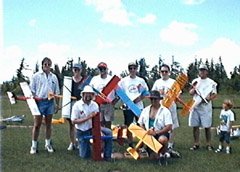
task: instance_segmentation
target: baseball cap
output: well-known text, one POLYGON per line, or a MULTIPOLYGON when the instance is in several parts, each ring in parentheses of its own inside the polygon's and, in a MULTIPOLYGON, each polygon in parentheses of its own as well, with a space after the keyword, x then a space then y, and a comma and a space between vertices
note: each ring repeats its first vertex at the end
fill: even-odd
POLYGON ((128 67, 133 66, 138 67, 138 64, 135 62, 130 62, 128 65, 128 67))
POLYGON ((103 62, 100 62, 97 67, 99 68, 103 67, 101 68, 107 68, 107 64, 103 62))
POLYGON ((162 100, 163 99, 163 95, 161 95, 159 91, 155 90, 151 90, 153 91, 150 91, 150 93, 148 97, 151 98, 158 99, 162 100))
POLYGON ((76 63, 73 65, 73 69, 74 68, 82 69, 82 65, 78 63, 76 63))
POLYGON ((208 70, 207 66, 205 64, 201 64, 199 67, 199 70, 203 69, 204 70, 208 70))

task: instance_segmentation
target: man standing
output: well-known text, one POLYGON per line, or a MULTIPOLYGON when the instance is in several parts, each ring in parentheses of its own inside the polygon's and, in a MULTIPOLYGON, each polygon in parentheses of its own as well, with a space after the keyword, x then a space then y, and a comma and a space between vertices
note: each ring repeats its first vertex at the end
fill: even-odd
POLYGON ((211 145, 211 130, 210 128, 212 124, 212 104, 211 99, 212 101, 215 97, 216 99, 217 92, 217 88, 216 90, 217 83, 208 77, 208 69, 206 65, 202 64, 199 68, 199 77, 197 78, 192 81, 192 86, 189 92, 193 97, 196 103, 196 105, 190 113, 189 118, 189 127, 193 127, 193 131, 194 145, 189 149, 191 150, 195 150, 199 149, 199 144, 200 146, 199 140, 200 134, 199 127, 201 127, 205 128, 206 142, 206 149, 210 151, 214 149, 211 145), (197 100, 201 100, 198 103, 197 100))
MULTIPOLYGON (((170 68, 168 65, 164 64, 159 68, 160 70, 160 74, 161 78, 155 81, 154 86, 153 84, 152 90, 158 90, 162 96, 163 95, 165 97, 167 92, 172 86, 175 81, 175 80, 169 77, 170 75, 170 68)), ((177 107, 175 101, 173 101, 173 103, 169 109, 171 113, 173 122, 172 131, 170 132, 170 136, 168 144, 168 148, 170 151, 170 153, 173 149, 173 146, 175 134, 175 129, 179 127, 179 122, 177 114, 177 107)))
MULTIPOLYGON (((117 101, 117 99, 115 96, 115 92, 113 91, 106 97, 112 102, 106 102, 100 105, 100 112, 101 118, 100 118, 102 126, 111 129, 111 125, 113 120, 114 120, 114 105, 117 101)), ((108 68, 106 63, 102 62, 100 63, 99 63, 97 67, 98 67, 100 74, 92 78, 92 79, 89 85, 96 89, 100 92, 102 92, 103 89, 108 83, 110 81, 112 77, 108 74, 108 68)))
POLYGON ((45 132, 46 137, 45 142, 45 149, 50 153, 54 152, 54 150, 51 144, 51 129, 52 117, 55 110, 54 99, 48 100, 48 93, 58 94, 60 93, 58 80, 55 74, 54 75, 51 71, 52 60, 46 57, 42 60, 42 71, 40 71, 34 74, 32 79, 30 83, 30 88, 34 96, 38 99, 37 104, 38 107, 41 114, 42 115, 35 115, 34 118, 34 125, 32 131, 32 144, 30 152, 30 154, 36 154, 37 152, 37 142, 39 135, 40 129, 42 122, 43 116, 45 117, 46 133, 45 132))
MULTIPOLYGON (((142 110, 144 107, 142 100, 145 97, 141 95, 141 90, 147 90, 148 92, 148 87, 145 81, 141 78, 137 76, 138 67, 137 63, 132 62, 128 64, 128 66, 129 76, 127 76, 120 81, 118 85, 119 85, 120 88, 124 90, 128 97, 142 110)), ((137 123, 138 119, 133 112, 129 109, 125 109, 124 111, 123 109, 124 119, 124 123, 128 128, 130 125, 134 120, 134 117, 137 123)), ((130 147, 133 147, 133 138, 131 132, 127 130, 127 134, 128 142, 130 147)))

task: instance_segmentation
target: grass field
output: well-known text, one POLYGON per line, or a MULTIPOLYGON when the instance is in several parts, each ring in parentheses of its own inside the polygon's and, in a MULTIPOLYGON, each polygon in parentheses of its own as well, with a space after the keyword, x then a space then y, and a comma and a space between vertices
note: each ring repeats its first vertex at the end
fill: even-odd
MULTIPOLYGON (((186 117, 181 117, 179 118, 181 126, 175 131, 177 132, 175 149, 182 153, 182 158, 174 159, 169 159, 169 165, 165 167, 159 166, 156 160, 144 159, 137 160, 131 159, 126 159, 116 160, 113 162, 97 162, 90 160, 83 160, 78 157, 77 152, 70 152, 66 150, 69 142, 68 135, 68 124, 62 124, 54 125, 52 137, 54 146, 56 152, 52 154, 48 154, 44 149, 44 125, 42 128, 39 140, 39 153, 36 155, 30 155, 29 152, 31 144, 31 127, 23 128, 19 125, 27 126, 31 126, 33 122, 32 117, 25 102, 19 102, 12 106, 4 95, 1 100, 1 113, 2 117, 9 117, 13 115, 26 115, 26 117, 22 124, 7 125, 7 128, 0 131, 1 137, 1 167, 0 171, 7 172, 17 172, 24 171, 28 172, 37 171, 52 171, 50 172, 59 171, 88 172, 93 172, 97 171, 102 172, 145 172, 166 171, 170 172, 175 171, 181 172, 182 171, 186 172, 191 171, 197 172, 208 171, 240 171, 240 160, 239 156, 240 152, 240 140, 236 139, 232 140, 232 154, 228 155, 224 153, 217 154, 213 152, 208 152, 205 148, 205 140, 203 130, 201 132, 201 150, 192 152, 188 149, 192 146, 192 129, 187 126, 188 118, 186 117)), ((240 100, 238 100, 237 95, 227 96, 221 95, 223 96, 218 96, 218 99, 214 101, 214 106, 220 107, 224 98, 227 97, 233 99, 236 106, 240 103, 240 100)), ((121 124, 122 122, 123 116, 121 111, 117 109, 115 124, 121 124)), ((212 130, 212 136, 213 146, 216 148, 218 144, 218 138, 215 130, 212 130)), ((214 115, 213 126, 218 125, 218 116, 221 109, 214 109, 214 115)), ((114 151, 118 151, 123 153, 126 149, 128 145, 120 147, 117 143, 114 143, 114 151)), ((240 124, 238 115, 240 111, 239 109, 234 109, 237 117, 235 124, 240 124)), ((55 115, 54 118, 60 118, 60 113, 55 115)))

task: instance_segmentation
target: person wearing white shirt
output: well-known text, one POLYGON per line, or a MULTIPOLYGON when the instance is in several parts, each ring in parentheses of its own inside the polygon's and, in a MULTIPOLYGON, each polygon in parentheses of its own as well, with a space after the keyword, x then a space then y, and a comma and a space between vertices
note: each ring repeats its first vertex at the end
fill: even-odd
POLYGON ((219 139, 219 146, 217 150, 214 152, 218 153, 222 151, 223 149, 223 144, 225 141, 226 145, 226 153, 229 154, 231 153, 230 140, 230 135, 232 128, 232 124, 235 120, 234 118, 234 114, 232 110, 231 109, 233 106, 233 104, 231 100, 227 99, 223 102, 222 106, 222 110, 221 110, 219 118, 220 118, 220 125, 219 130, 220 128, 219 139))
MULTIPOLYGON (((142 110, 144 107, 142 100, 145 97, 141 94, 141 90, 149 90, 147 85, 143 78, 141 78, 137 76, 138 64, 133 62, 132 62, 128 64, 129 76, 127 76, 119 81, 118 85, 137 106, 142 110)), ((137 123, 138 119, 133 112, 129 109, 125 109, 123 110, 124 118, 124 123, 126 126, 130 126, 131 123, 134 122, 134 117, 137 123)), ((130 147, 133 147, 133 140, 131 132, 127 130, 127 133, 128 143, 130 147)))
POLYGON ((50 59, 46 57, 42 60, 42 71, 40 71, 34 74, 30 83, 30 88, 35 98, 39 99, 40 100, 36 101, 38 107, 41 114, 42 115, 35 115, 34 118, 34 125, 32 131, 32 145, 30 150, 30 154, 36 154, 37 152, 37 142, 39 135, 40 129, 43 119, 45 120, 46 129, 45 138, 46 136, 45 143, 45 149, 50 153, 54 152, 54 150, 51 144, 51 135, 52 127, 51 125, 52 121, 52 117, 55 111, 55 106, 54 101, 53 99, 49 100, 48 99, 48 95, 49 93, 58 94, 60 93, 59 87, 59 83, 57 78, 56 75, 51 72, 51 67, 52 63, 51 59, 50 59))
MULTIPOLYGON (((164 95, 164 98, 166 95, 168 90, 171 89, 171 88, 175 81, 174 79, 170 78, 170 67, 166 64, 164 64, 159 67, 160 71, 159 70, 161 78, 155 81, 155 82, 153 85, 152 90, 157 90, 161 93, 160 94, 164 95)), ((169 109, 171 113, 173 122, 172 132, 171 130, 170 134, 170 138, 168 143, 168 147, 169 151, 173 151, 173 147, 175 135, 176 135, 175 130, 176 129, 179 127, 179 121, 177 113, 177 106, 175 102, 174 100, 170 108, 169 109)))
MULTIPOLYGON (((91 136, 92 134, 92 118, 96 116, 99 111, 99 108, 97 103, 93 101, 94 95, 95 94, 91 86, 87 85, 87 87, 86 85, 81 93, 82 97, 82 98, 74 104, 72 109, 71 120, 73 124, 74 124, 77 131, 77 137, 79 144, 79 156, 83 158, 90 158, 91 154, 90 144, 89 139, 85 139, 84 137, 87 136, 91 136)), ((106 141, 105 139, 104 154, 104 159, 107 160, 111 159, 112 147, 112 139, 107 139, 106 141)), ((110 129, 102 127, 101 130, 104 134, 108 136, 112 136, 112 132, 110 129)))
MULTIPOLYGON (((114 106, 118 99, 117 98, 115 95, 115 91, 113 89, 108 96, 107 94, 108 101, 109 100, 112 102, 106 102, 100 105, 100 117, 101 125, 110 129, 111 129, 111 125, 113 120, 114 120, 114 106)), ((112 78, 108 73, 108 67, 106 63, 102 62, 100 62, 97 67, 98 67, 100 74, 96 76, 93 77, 89 85, 96 89, 100 92, 102 92, 103 89, 108 83, 112 78)))
POLYGON ((154 136, 163 146, 160 151, 160 157, 159 161, 160 165, 166 165, 166 160, 167 156, 166 153, 169 137, 169 133, 172 129, 173 122, 172 121, 172 116, 168 108, 167 108, 160 104, 160 100, 162 100, 164 96, 160 95, 160 94, 158 90, 154 90, 150 91, 150 96, 151 104, 143 109, 143 110, 139 118, 138 123, 141 127, 147 130, 148 134, 154 136))
POLYGON ((208 69, 206 65, 202 64, 201 64, 199 68, 199 77, 193 80, 192 82, 192 86, 189 92, 193 97, 196 101, 196 99, 194 98, 201 97, 202 101, 194 107, 189 116, 189 127, 193 127, 193 131, 194 145, 189 149, 191 150, 195 150, 199 149, 200 142, 199 137, 200 139, 200 134, 199 127, 201 127, 205 128, 206 142, 206 146, 207 150, 212 151, 213 149, 212 145, 211 144, 211 137, 212 115, 212 100, 216 98, 217 94, 217 83, 208 77, 208 69))

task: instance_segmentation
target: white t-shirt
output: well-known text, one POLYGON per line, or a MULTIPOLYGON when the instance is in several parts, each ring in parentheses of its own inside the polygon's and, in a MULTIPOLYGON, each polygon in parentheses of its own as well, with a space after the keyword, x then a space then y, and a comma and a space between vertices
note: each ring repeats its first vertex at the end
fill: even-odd
MULTIPOLYGON (((165 97, 168 90, 171 89, 172 85, 174 84, 175 80, 171 78, 169 78, 166 80, 160 79, 156 80, 152 88, 152 90, 156 90, 158 91, 162 90, 164 94, 163 96, 165 97)), ((172 111, 176 111, 176 105, 175 100, 170 108, 172 111)))
MULTIPOLYGON (((172 117, 170 111, 166 107, 162 106, 161 106, 158 111, 155 118, 153 125, 155 129, 155 130, 159 130, 163 129, 166 125, 173 124, 172 119, 172 117)), ((150 129, 149 128, 149 117, 151 106, 152 105, 150 105, 143 109, 139 118, 138 122, 140 125, 144 125, 146 130, 150 129)))
MULTIPOLYGON (((96 89, 100 92, 102 92, 103 89, 108 83, 110 81, 112 77, 109 75, 108 74, 106 78, 101 78, 101 76, 99 75, 96 76, 94 76, 91 81, 89 85, 93 86, 96 89)), ((114 90, 110 92, 107 96, 108 99, 112 101, 115 97, 115 92, 114 90)))
POLYGON ((232 122, 236 119, 234 119, 234 113, 229 109, 230 110, 226 110, 222 109, 220 113, 220 117, 219 115, 221 121, 220 126, 220 130, 223 131, 229 131, 230 129, 230 122, 232 122))
MULTIPOLYGON (((141 78, 137 76, 134 78, 130 78, 132 77, 128 76, 120 80, 120 82, 118 84, 120 88, 124 90, 127 95, 132 101, 141 95, 141 90, 143 90, 144 89, 148 91, 149 90, 147 85, 145 81, 141 78)), ((144 109, 143 102, 141 101, 135 104, 141 109, 144 109)))
MULTIPOLYGON (((71 119, 72 121, 76 119, 79 119, 84 118, 88 116, 92 113, 95 112, 99 112, 99 108, 97 103, 93 101, 91 101, 89 105, 85 104, 82 100, 79 100, 73 105, 71 119)), ((81 130, 81 131, 85 131, 91 129, 92 127, 92 119, 90 119, 80 124, 75 124, 75 128, 81 130)))
MULTIPOLYGON (((217 94, 217 83, 211 79, 210 78, 202 79, 199 77, 195 79, 192 82, 192 84, 197 83, 195 86, 196 89, 201 93, 202 97, 207 98, 207 96, 211 93, 217 94)), ((198 96, 196 93, 193 98, 196 99, 198 96)))

